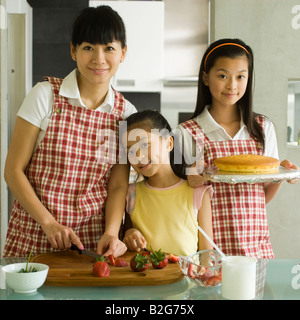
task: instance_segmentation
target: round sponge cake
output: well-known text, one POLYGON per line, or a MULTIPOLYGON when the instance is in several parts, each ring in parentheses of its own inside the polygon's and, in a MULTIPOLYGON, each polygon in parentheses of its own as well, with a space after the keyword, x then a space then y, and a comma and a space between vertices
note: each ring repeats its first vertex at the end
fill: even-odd
POLYGON ((253 174, 262 173, 269 173, 276 172, 277 168, 280 164, 279 160, 275 158, 259 155, 245 154, 240 155, 236 155, 225 157, 218 158, 214 160, 214 164, 219 170, 227 172, 248 173, 255 173, 253 174))

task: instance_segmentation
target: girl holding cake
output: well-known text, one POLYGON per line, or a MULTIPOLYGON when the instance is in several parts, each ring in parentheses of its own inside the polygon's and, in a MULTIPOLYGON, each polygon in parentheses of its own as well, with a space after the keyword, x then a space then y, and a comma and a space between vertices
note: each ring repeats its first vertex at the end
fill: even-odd
MULTIPOLYGON (((262 155, 278 159, 277 143, 274 126, 270 120, 264 116, 254 112, 252 108, 253 56, 251 48, 239 39, 222 39, 211 44, 205 52, 200 66, 197 101, 195 110, 190 120, 178 125, 183 137, 185 161, 192 164, 197 159, 203 161, 206 165, 211 166, 216 158, 245 154, 262 155)), ((252 184, 242 183, 234 184, 214 183, 197 174, 188 176, 189 183, 194 186, 201 184, 213 186, 214 194, 212 201, 213 233, 215 242, 226 255, 244 255, 262 258, 274 258, 268 227, 265 205, 275 196, 281 185, 269 182, 252 184)), ((292 168, 298 168, 288 160, 283 160, 280 165, 292 168)), ((292 184, 297 181, 288 181, 292 184)))

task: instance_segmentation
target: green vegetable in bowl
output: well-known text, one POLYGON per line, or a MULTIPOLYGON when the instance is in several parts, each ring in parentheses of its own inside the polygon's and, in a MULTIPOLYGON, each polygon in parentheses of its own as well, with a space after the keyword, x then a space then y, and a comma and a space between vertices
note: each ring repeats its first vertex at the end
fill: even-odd
POLYGON ((35 268, 36 267, 30 266, 28 270, 28 263, 29 263, 32 252, 31 251, 27 260, 26 268, 24 269, 23 267, 21 270, 20 269, 18 273, 26 273, 35 272, 39 271, 35 268))

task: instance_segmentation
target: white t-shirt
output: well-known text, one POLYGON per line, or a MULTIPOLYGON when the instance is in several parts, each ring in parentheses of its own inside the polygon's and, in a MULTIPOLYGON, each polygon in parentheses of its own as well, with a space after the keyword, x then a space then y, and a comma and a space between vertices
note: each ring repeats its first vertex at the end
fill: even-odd
MULTIPOLYGON (((208 110, 208 106, 206 106, 202 113, 193 119, 199 124, 199 125, 204 132, 207 137, 210 141, 218 141, 241 140, 249 140, 250 136, 248 131, 245 125, 241 119, 240 129, 236 135, 232 138, 226 131, 223 127, 218 124, 211 115, 208 110)), ((265 156, 273 157, 278 159, 278 153, 277 140, 274 125, 270 120, 266 118, 265 121, 264 131, 265 137, 265 156)), ((193 160, 188 158, 189 155, 194 156, 195 154, 195 146, 193 146, 193 141, 190 135, 186 130, 179 126, 180 131, 183 136, 184 146, 184 153, 185 159, 188 164, 193 163, 193 160)))
MULTIPOLYGON (((25 98, 17 114, 20 117, 41 129, 35 146, 36 147, 44 137, 52 114, 53 96, 51 85, 47 80, 36 84, 31 90, 25 98)), ((75 106, 80 106, 86 108, 81 98, 77 82, 77 69, 74 69, 63 81, 59 93, 60 95, 68 98, 70 103, 75 106)), ((115 97, 112 87, 110 86, 104 102, 95 110, 99 110, 103 112, 112 112, 114 107, 115 97)), ((125 100, 125 111, 124 118, 126 118, 133 113, 137 112, 136 108, 132 105, 129 101, 125 100)))

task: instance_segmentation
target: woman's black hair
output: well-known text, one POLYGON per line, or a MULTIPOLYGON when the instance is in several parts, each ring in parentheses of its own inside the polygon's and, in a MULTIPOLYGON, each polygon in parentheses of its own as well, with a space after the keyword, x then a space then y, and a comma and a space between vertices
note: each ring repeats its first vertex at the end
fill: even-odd
MULTIPOLYGON (((165 134, 173 136, 172 130, 170 125, 164 116, 160 112, 153 110, 143 110, 145 111, 138 112, 131 115, 126 119, 127 125, 127 130, 134 128, 138 128, 143 129, 149 132, 153 129, 159 130, 163 137, 165 134)), ((180 147, 178 139, 174 139, 174 146, 170 153, 170 164, 174 173, 181 178, 186 179, 186 175, 185 170, 187 166, 184 161, 180 147)))
POLYGON ((212 102, 212 97, 208 86, 204 85, 203 76, 204 72, 208 73, 215 63, 218 58, 223 57, 235 58, 239 56, 246 56, 248 60, 248 81, 246 90, 244 95, 237 103, 237 105, 241 111, 241 115, 244 123, 246 126, 250 136, 264 147, 265 142, 264 132, 256 119, 257 113, 253 112, 253 85, 254 59, 252 49, 242 41, 239 39, 227 39, 229 38, 219 40, 211 44, 207 49, 202 59, 199 72, 198 89, 196 107, 194 112, 191 118, 194 118, 202 113, 206 105, 210 105, 212 102), (230 43, 238 44, 236 45, 230 45, 230 43), (219 46, 226 43, 228 45, 219 46), (204 67, 205 61, 206 59, 206 64, 204 67))
POLYGON ((81 44, 81 43, 86 42, 93 44, 106 44, 111 42, 115 40, 120 42, 123 49, 126 45, 126 31, 124 23, 122 19, 117 12, 110 7, 105 5, 103 5, 96 7, 90 7, 83 9, 75 20, 73 24, 72 34, 71 41, 74 47, 81 44))

